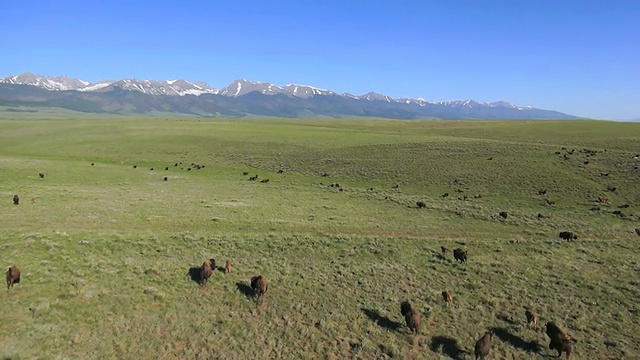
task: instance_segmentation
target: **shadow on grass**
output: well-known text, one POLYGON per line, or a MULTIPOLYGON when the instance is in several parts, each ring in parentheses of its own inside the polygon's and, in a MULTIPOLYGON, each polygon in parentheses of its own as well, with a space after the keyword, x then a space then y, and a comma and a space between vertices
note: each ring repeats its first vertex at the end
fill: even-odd
POLYGON ((541 348, 540 344, 536 341, 531 341, 527 342, 519 336, 511 334, 507 329, 501 328, 492 328, 495 335, 502 341, 509 344, 514 347, 528 352, 541 353, 541 348))
POLYGON ((394 321, 385 316, 379 315, 378 311, 364 308, 361 308, 362 312, 371 320, 381 327, 390 330, 394 331, 398 331, 404 325, 394 321))
POLYGON ((221 272, 222 273, 226 273, 226 270, 224 266, 219 266, 221 267, 217 267, 217 271, 221 272))
POLYGON ((240 292, 245 296, 250 299, 253 299, 255 294, 252 288, 246 284, 241 282, 237 282, 236 285, 237 288, 239 292, 240 292))
POLYGON ((431 339, 430 349, 435 352, 438 352, 439 349, 442 348, 442 352, 446 355, 456 360, 460 360, 464 359, 463 354, 467 353, 459 347, 457 340, 447 336, 436 336, 431 339))
POLYGON ((201 268, 199 267, 190 267, 187 275, 191 278, 190 279, 200 285, 201 283, 201 278, 200 280, 201 274, 201 268))

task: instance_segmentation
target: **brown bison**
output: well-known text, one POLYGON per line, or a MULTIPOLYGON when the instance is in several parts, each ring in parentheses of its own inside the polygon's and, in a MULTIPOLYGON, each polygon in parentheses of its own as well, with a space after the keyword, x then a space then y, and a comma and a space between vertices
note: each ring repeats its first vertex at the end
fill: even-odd
POLYGON ((640 228, 635 228, 635 231, 638 236, 640 236, 640 228))
POLYGON ((598 197, 598 202, 603 203, 609 202, 608 201, 608 197, 604 195, 602 195, 598 197))
POLYGON ((467 260, 467 252, 461 249, 457 248, 453 250, 453 255, 455 260, 457 261, 466 262, 467 260))
POLYGON ((18 195, 17 194, 13 196, 13 204, 15 205, 19 205, 19 203, 20 199, 18 195))
POLYGON ((251 287, 253 290, 255 295, 256 301, 257 302, 262 300, 263 299, 263 295, 267 292, 268 288, 268 284, 266 278, 261 275, 257 276, 255 276, 251 278, 251 287))
POLYGON ((426 207, 426 203, 422 201, 417 201, 416 204, 417 208, 424 208, 426 207))
POLYGON ((443 255, 446 255, 446 253, 448 250, 445 246, 441 246, 441 250, 443 255))
POLYGON ((212 265, 212 259, 208 259, 206 260, 205 260, 201 267, 200 277, 200 281, 201 285, 205 286, 207 282, 207 280, 211 277, 213 272, 212 269, 215 265, 215 261, 214 260, 212 265))
POLYGON ((13 266, 7 269, 6 276, 7 288, 8 290, 13 287, 13 285, 20 282, 20 278, 21 274, 19 268, 15 266, 13 266))
POLYGON ((401 313, 405 320, 407 326, 413 335, 417 335, 419 330, 421 319, 420 314, 410 303, 410 302, 405 300, 401 304, 401 313))
POLYGON ((475 345, 475 360, 483 359, 489 354, 491 346, 491 342, 493 334, 493 331, 486 331, 483 337, 478 340, 475 345))
POLYGON ((558 356, 556 357, 561 357, 563 351, 566 353, 566 359, 569 359, 574 341, 557 325, 553 322, 546 322, 546 333, 550 340, 549 349, 553 350, 554 349, 558 351, 558 356))
POLYGON ((559 233, 559 237, 564 240, 577 240, 578 238, 578 236, 572 232, 568 231, 563 231, 559 233))
POLYGON ((528 324, 529 324, 535 329, 537 329, 538 319, 538 317, 536 313, 530 310, 526 310, 525 313, 526 320, 528 324))
POLYGON ((230 273, 232 269, 232 266, 229 260, 227 260, 225 264, 225 273, 230 273))
POLYGON ((451 293, 447 291, 443 291, 442 294, 443 298, 447 304, 448 305, 453 305, 453 299, 451 293))

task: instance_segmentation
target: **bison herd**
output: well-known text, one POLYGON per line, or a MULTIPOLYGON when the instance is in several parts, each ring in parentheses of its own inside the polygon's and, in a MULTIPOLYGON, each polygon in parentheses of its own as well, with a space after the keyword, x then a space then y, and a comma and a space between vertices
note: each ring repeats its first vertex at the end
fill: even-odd
MULTIPOLYGON (((564 352, 567 360, 570 357, 573 345, 578 340, 573 339, 554 322, 551 321, 546 323, 546 334, 550 341, 549 345, 549 349, 558 351, 558 358, 564 352)), ((407 299, 400 304, 400 311, 408 329, 412 335, 418 335, 421 319, 420 312, 415 309, 407 299)), ((492 339, 494 334, 494 330, 490 330, 485 332, 481 338, 476 341, 474 349, 475 359, 485 359, 490 352, 492 339)), ((536 313, 529 309, 527 309, 524 314, 528 325, 537 331, 539 318, 536 313)), ((458 261, 466 262, 467 258, 467 252, 458 248, 453 250, 454 258, 458 261)), ((448 307, 453 305, 453 297, 449 291, 442 291, 441 295, 448 307)), ((441 250, 443 255, 448 251, 446 247, 441 246, 441 250)), ((565 232, 567 237, 573 238, 574 234, 570 232, 565 232)))

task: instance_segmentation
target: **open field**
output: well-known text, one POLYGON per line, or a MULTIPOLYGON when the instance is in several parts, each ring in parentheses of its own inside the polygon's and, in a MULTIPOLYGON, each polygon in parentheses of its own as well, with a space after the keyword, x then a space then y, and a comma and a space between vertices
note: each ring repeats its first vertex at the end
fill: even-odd
POLYGON ((14 120, 3 114, 0 124, 0 257, 4 270, 14 264, 22 268, 22 282, 3 294, 5 307, 0 314, 0 356, 12 359, 245 359, 385 359, 472 359, 474 342, 489 328, 495 329, 490 359, 541 359, 552 355, 544 329, 527 328, 523 313, 528 307, 540 314, 541 322, 556 321, 576 340, 573 359, 640 359, 640 260, 640 238, 634 231, 640 220, 640 124, 585 121, 424 121, 233 119, 45 119, 29 118, 14 120), (186 273, 212 256, 220 266, 229 258, 235 268, 228 274, 217 271, 203 290, 186 273), (408 298, 423 316, 420 336, 410 336, 400 313, 400 302, 408 298), (270 282, 264 303, 258 307, 248 296, 249 278, 262 273, 270 282), (468 263, 455 263, 450 250, 442 259, 439 246, 468 250, 468 263), (577 242, 560 240, 557 233, 567 230, 579 235, 577 242), (445 289, 453 293, 454 307, 447 307, 439 294, 445 289), (12 205, 13 194, 20 194, 20 206, 12 205), (206 165, 199 171, 191 163, 206 165))

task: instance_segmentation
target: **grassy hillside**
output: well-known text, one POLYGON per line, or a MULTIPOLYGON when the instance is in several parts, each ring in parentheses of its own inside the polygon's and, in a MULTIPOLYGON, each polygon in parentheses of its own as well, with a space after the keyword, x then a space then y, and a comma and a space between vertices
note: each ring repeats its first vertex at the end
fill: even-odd
POLYGON ((634 228, 640 226, 640 161, 633 159, 640 151, 640 124, 581 121, 551 121, 511 122, 332 120, 80 119, 6 119, 0 125, 0 242, 4 269, 14 264, 22 268, 22 282, 5 294, 5 309, 0 316, 0 355, 14 359, 49 358, 97 359, 274 358, 307 359, 374 358, 457 359, 472 358, 474 343, 488 327, 495 329, 491 358, 534 359, 553 354, 543 329, 531 330, 524 322, 524 308, 533 308, 544 321, 556 321, 576 340, 575 359, 615 359, 640 357, 638 263, 635 255, 640 247, 634 228), (211 256, 222 266, 228 258, 235 267, 229 275, 217 271, 204 290, 186 274, 211 256), (398 309, 406 298, 424 314, 420 336, 410 336, 398 309), (271 282, 264 304, 258 306, 246 295, 250 277, 261 273, 271 282), (439 246, 464 248, 469 254, 468 264, 454 263, 450 250, 442 259, 439 246), (579 234, 579 241, 567 242, 557 237, 564 229, 579 234), (454 307, 447 307, 439 295, 445 289, 454 295, 454 307), (20 194, 20 206, 12 205, 12 195, 20 194), (607 196, 607 203, 597 203, 598 196, 607 196))

